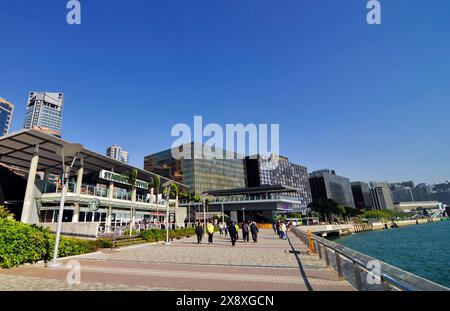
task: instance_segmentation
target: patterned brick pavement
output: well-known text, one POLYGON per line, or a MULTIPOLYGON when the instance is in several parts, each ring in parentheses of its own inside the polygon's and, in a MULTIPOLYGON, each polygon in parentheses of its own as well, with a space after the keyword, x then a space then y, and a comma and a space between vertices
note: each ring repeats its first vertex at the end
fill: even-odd
POLYGON ((71 269, 64 266, 58 269, 46 269, 43 264, 27 265, 13 269, 0 271, 0 290, 116 290, 120 291, 137 290, 183 290, 238 291, 293 291, 316 290, 354 290, 350 284, 339 279, 335 271, 327 267, 315 256, 307 256, 305 248, 295 236, 291 235, 291 246, 288 241, 279 240, 271 230, 262 230, 258 243, 239 241, 233 248, 228 238, 216 234, 214 245, 203 244, 197 245, 193 238, 173 242, 171 246, 157 245, 141 245, 113 251, 105 251, 62 260, 65 266, 69 260, 77 260, 81 266, 81 285, 67 285, 66 278, 71 269), (292 252, 292 247, 301 253, 297 256, 292 252))

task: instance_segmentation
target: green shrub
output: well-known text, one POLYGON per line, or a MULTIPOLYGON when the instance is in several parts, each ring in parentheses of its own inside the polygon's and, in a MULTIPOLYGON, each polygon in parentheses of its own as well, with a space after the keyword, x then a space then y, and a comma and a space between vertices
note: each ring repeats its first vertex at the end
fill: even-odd
POLYGON ((96 246, 96 249, 105 248, 113 248, 113 241, 110 239, 104 238, 100 238, 95 241, 90 241, 93 242, 89 244, 96 246))
MULTIPOLYGON (((8 218, 0 218, 0 268, 9 268, 26 263, 34 263, 41 260, 52 260, 55 241, 55 235, 49 229, 33 225, 24 224, 8 218)), ((109 243, 103 239, 94 241, 82 240, 71 238, 61 237, 58 252, 58 257, 64 257, 78 255, 95 251, 103 247, 111 247, 109 243)))
MULTIPOLYGON (((147 241, 148 242, 154 242, 165 241, 166 239, 166 230, 160 229, 152 229, 150 230, 145 230, 141 231, 141 238, 147 241)), ((180 228, 182 229, 173 230, 169 230, 169 237, 171 240, 185 238, 185 237, 189 237, 195 234, 195 228, 180 228)))
POLYGON ((0 267, 8 268, 25 263, 31 263, 36 262, 44 258, 47 252, 47 238, 45 232, 44 232, 36 227, 23 224, 7 218, 0 218, 0 267))

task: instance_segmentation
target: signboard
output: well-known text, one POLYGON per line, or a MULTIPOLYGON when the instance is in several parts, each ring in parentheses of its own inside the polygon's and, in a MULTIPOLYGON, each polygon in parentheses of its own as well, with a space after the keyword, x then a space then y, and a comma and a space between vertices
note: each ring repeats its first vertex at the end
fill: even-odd
MULTIPOLYGON (((119 174, 104 170, 103 170, 99 172, 101 173, 100 174, 99 178, 102 179, 122 184, 126 185, 131 186, 131 184, 128 177, 119 174)), ((138 188, 147 190, 148 188, 148 183, 144 181, 138 180, 136 180, 136 187, 138 188)))
POLYGON ((95 212, 99 209, 100 205, 100 201, 98 199, 94 199, 90 201, 89 201, 88 205, 89 209, 91 212, 95 212))

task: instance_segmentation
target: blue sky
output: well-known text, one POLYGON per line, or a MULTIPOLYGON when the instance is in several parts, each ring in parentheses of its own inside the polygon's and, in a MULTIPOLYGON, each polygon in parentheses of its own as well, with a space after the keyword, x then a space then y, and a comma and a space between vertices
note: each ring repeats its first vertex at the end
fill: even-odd
POLYGON ((194 115, 202 115, 205 123, 280 123, 280 152, 295 162, 306 165, 309 169, 331 168, 353 180, 407 180, 437 182, 450 179, 450 0, 382 0, 382 26, 369 26, 366 22, 366 0, 188 0, 136 0, 130 1, 82 0, 82 25, 73 27, 66 23, 66 0, 17 1, 1 0, 0 5, 0 95, 16 105, 12 131, 22 127, 28 91, 64 92, 66 97, 63 124, 63 138, 80 143, 91 149, 103 153, 108 145, 119 144, 131 152, 131 163, 142 166, 145 155, 168 148, 174 140, 170 135, 171 127, 179 122, 192 124, 194 115))

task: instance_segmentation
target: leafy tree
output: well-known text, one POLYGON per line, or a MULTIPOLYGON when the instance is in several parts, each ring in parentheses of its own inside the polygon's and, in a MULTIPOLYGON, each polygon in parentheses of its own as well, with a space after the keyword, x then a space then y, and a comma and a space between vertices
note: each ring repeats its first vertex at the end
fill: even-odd
POLYGON ((363 214, 364 217, 368 219, 387 220, 391 220, 397 218, 403 219, 404 218, 408 218, 407 214, 401 211, 395 210, 372 210, 368 211, 365 211, 363 214))
POLYGON ((344 206, 344 216, 351 218, 357 217, 363 213, 359 210, 358 209, 347 206, 344 206))
POLYGON ((331 199, 317 199, 319 200, 314 200, 309 206, 312 210, 313 211, 318 213, 321 217, 321 219, 327 222, 331 221, 334 217, 332 216, 338 216, 343 214, 345 209, 333 200, 331 199))

